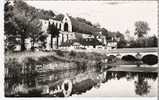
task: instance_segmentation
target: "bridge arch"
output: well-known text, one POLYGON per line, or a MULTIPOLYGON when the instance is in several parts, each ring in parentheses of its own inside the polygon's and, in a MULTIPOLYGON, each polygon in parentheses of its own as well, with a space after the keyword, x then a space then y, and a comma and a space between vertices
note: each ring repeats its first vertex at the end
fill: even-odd
POLYGON ((150 65, 153 65, 158 63, 158 56, 154 54, 148 54, 144 56, 143 57, 142 59, 143 63, 150 65))
POLYGON ((121 59, 127 61, 137 61, 136 57, 133 55, 124 55, 124 57, 123 55, 121 59))

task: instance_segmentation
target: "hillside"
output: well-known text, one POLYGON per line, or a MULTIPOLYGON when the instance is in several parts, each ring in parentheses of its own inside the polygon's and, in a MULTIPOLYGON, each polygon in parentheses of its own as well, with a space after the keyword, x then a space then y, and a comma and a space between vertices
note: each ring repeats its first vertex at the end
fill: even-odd
POLYGON ((38 9, 29 5, 23 1, 21 0, 16 0, 14 1, 14 5, 13 9, 17 9, 19 12, 16 13, 28 12, 26 13, 30 16, 34 16, 40 19, 44 19, 47 20, 55 16, 55 13, 54 12, 50 10, 38 9))

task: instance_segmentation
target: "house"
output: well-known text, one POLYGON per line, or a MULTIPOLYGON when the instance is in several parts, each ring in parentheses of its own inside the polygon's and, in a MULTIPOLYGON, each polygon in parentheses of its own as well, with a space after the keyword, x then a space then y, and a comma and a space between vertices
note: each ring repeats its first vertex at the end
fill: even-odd
MULTIPOLYGON (((60 33, 58 39, 59 40, 58 43, 59 47, 64 49, 65 48, 72 46, 76 48, 76 47, 78 48, 79 46, 73 44, 77 44, 77 42, 73 43, 74 42, 70 40, 77 40, 76 34, 81 34, 81 37, 84 39, 89 41, 90 40, 94 38, 94 35, 99 33, 100 31, 100 29, 96 28, 93 26, 87 24, 83 22, 81 22, 75 18, 72 17, 67 14, 60 14, 56 16, 51 19, 47 20, 41 20, 43 25, 44 32, 46 32, 47 34, 47 29, 49 21, 52 25, 53 24, 58 28, 60 29, 60 33)), ((50 43, 51 45, 50 41, 51 37, 48 33, 47 41, 47 49, 50 49, 50 43)), ((96 38, 101 42, 102 42, 106 44, 105 36, 104 39, 101 34, 100 37, 96 38)), ((54 40, 53 43, 53 47, 57 48, 56 47, 57 42, 56 39, 52 39, 54 40)), ((81 43, 80 43, 79 42, 80 47, 83 46, 89 46, 81 43)), ((87 42, 86 40, 85 42, 87 42)))
MULTIPOLYGON (((85 46, 89 48, 94 48, 94 43, 97 42, 96 40, 94 41, 95 36, 96 34, 97 38, 98 42, 102 42, 102 43, 106 44, 106 40, 100 33, 100 36, 97 35, 98 34, 99 34, 101 30, 100 29, 86 23, 82 22, 77 19, 73 17, 68 15, 69 14, 61 14, 54 16, 54 17, 47 20, 45 19, 40 19, 40 20, 42 24, 42 28, 43 34, 47 35, 46 42, 45 50, 57 49, 57 39, 55 38, 53 38, 53 42, 52 44, 51 42, 51 35, 47 33, 47 31, 49 23, 52 24, 54 24, 59 30, 60 28, 60 33, 58 39, 58 44, 59 48, 63 48, 64 49, 69 47, 78 48, 79 46, 84 48, 85 46), (81 34, 82 38, 84 39, 86 43, 79 43, 77 46, 77 43, 73 43, 72 40, 77 40, 77 34, 81 34), (89 42, 92 41, 91 43, 89 42), (52 45, 51 47, 51 43, 52 45), (53 48, 51 48, 52 46, 53 48)), ((25 43, 27 50, 31 50, 31 41, 29 38, 25 40, 25 43)), ((37 43, 36 46, 37 48, 41 46, 39 45, 42 43, 37 43)))
POLYGON ((117 41, 107 41, 107 50, 116 49, 117 47, 117 41))

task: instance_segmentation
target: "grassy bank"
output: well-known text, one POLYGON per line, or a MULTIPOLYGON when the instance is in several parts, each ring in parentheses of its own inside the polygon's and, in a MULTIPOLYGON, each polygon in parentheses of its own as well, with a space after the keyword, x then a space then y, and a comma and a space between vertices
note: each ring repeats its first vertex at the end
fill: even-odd
POLYGON ((24 52, 8 54, 6 52, 5 59, 5 71, 6 77, 16 77, 20 76, 24 74, 34 74, 44 72, 48 72, 64 70, 71 69, 86 69, 92 67, 97 67, 101 65, 102 60, 106 58, 106 56, 104 55, 99 54, 95 53, 90 53, 69 51, 65 51, 55 50, 57 51, 49 52, 24 52))

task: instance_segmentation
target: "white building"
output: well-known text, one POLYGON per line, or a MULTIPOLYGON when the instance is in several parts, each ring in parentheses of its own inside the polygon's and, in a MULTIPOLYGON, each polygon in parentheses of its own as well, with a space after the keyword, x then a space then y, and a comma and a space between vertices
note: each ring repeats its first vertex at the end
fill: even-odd
MULTIPOLYGON (((53 38, 53 44, 52 42, 53 47, 52 45, 53 48, 51 48, 51 35, 47 33, 47 28, 48 30, 49 23, 52 24, 54 24, 59 30, 60 28, 60 33, 58 39, 58 44, 59 48, 66 48, 70 46, 70 47, 74 45, 73 44, 66 46, 62 47, 62 43, 63 44, 67 42, 71 42, 69 41, 77 39, 76 36, 76 34, 81 34, 82 38, 85 39, 90 39, 95 38, 94 35, 86 33, 81 33, 86 30, 88 32, 89 29, 90 31, 90 33, 99 33, 94 29, 96 28, 85 23, 83 23, 79 21, 72 17, 71 17, 67 14, 60 14, 48 20, 42 19, 40 19, 40 20, 42 24, 42 31, 44 32, 43 34, 47 35, 46 44, 46 48, 44 49, 49 50, 58 48, 57 47, 57 37, 53 38), (82 30, 83 31, 80 31, 78 30, 82 30), (76 28, 77 30, 75 30, 76 28), (86 26, 83 26, 84 25, 86 26), (77 29, 78 28, 80 29, 77 29)), ((101 36, 97 36, 98 41, 99 41, 105 44, 106 46, 106 41, 105 37, 104 37, 100 34, 99 35, 101 36)), ((25 40, 26 46, 27 50, 30 50, 31 46, 31 42, 29 38, 25 40)), ((37 43, 36 46, 38 47, 37 43)), ((87 45, 88 46, 90 47, 91 46, 87 45)), ((75 47, 77 47, 76 45, 75 47)))

